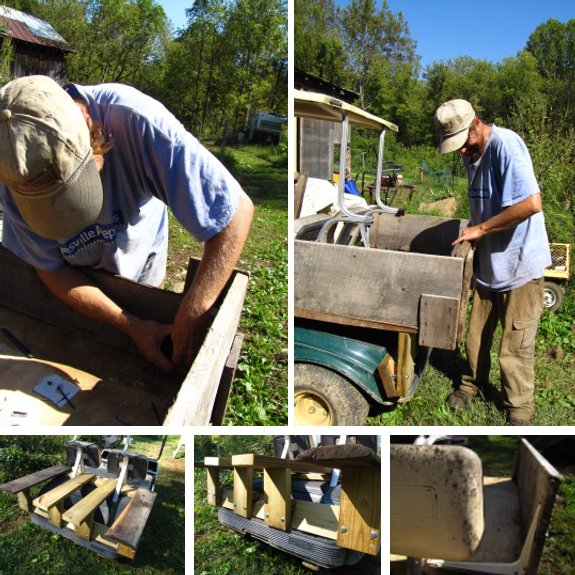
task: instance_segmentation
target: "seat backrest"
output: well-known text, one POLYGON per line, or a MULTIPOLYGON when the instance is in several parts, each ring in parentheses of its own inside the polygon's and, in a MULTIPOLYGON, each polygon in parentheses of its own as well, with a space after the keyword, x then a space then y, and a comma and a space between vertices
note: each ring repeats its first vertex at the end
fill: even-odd
POLYGON ((390 469, 391 483, 391 553, 414 557, 431 557, 448 560, 460 561, 469 559, 478 547, 484 532, 483 483, 481 462, 476 453, 462 446, 435 446, 391 445, 390 469))
POLYGON ((527 440, 523 439, 515 463, 514 478, 519 492, 522 526, 527 531, 540 507, 540 514, 537 524, 534 541, 530 553, 528 573, 535 573, 540 560, 556 497, 562 477, 557 471, 527 440))
POLYGON ((75 462, 78 448, 82 450, 82 459, 84 464, 90 467, 98 467, 101 462, 101 451, 99 446, 95 443, 75 440, 69 440, 65 446, 68 465, 73 466, 75 462))

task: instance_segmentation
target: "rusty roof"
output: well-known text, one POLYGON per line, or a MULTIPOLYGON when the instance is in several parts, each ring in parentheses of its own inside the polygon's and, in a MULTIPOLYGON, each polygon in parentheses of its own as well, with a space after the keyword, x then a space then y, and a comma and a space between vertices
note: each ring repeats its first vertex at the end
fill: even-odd
POLYGON ((72 49, 65 40, 48 22, 9 7, 0 6, 0 34, 10 36, 15 39, 26 42, 55 48, 66 51, 72 51, 72 49))

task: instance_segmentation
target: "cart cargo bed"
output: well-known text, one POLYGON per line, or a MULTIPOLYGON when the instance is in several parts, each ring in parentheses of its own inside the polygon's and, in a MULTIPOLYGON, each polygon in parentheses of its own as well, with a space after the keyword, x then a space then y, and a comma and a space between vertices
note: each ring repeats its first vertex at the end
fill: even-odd
POLYGON ((429 216, 376 214, 370 230, 370 248, 297 240, 294 247, 294 307, 296 317, 354 326, 359 326, 418 334, 419 345, 453 350, 462 337, 472 269, 472 252, 468 243, 452 247, 452 243, 468 223, 464 220, 429 216))

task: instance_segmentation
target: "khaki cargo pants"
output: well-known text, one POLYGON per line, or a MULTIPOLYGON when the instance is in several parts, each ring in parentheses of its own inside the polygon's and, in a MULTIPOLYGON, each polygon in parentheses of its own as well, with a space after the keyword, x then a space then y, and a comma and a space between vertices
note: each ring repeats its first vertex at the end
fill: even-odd
POLYGON ((530 421, 534 410, 533 400, 535 383, 535 342, 537 329, 543 306, 543 277, 514 290, 503 292, 494 292, 478 286, 475 290, 469 327, 466 339, 468 366, 462 377, 461 390, 476 396, 479 385, 488 383, 491 364, 490 355, 494 332, 498 322, 502 323, 503 333, 499 355, 504 403, 510 417, 530 421))

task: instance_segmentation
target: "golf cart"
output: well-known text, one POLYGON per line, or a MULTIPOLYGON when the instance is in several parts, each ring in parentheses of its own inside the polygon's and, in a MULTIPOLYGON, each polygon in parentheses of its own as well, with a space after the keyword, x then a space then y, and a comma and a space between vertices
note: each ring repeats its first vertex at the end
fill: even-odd
POLYGON ((561 307, 564 297, 565 286, 570 277, 571 265, 571 244, 551 243, 550 245, 552 260, 551 266, 544 271, 544 309, 551 311, 555 311, 561 307))
POLYGON ((122 437, 109 436, 100 443, 80 441, 75 437, 66 443, 67 464, 50 467, 0 485, 1 490, 17 496, 19 506, 29 514, 31 522, 50 531, 59 534, 104 557, 115 559, 121 557, 134 559, 140 539, 156 498, 154 489, 159 473, 158 459, 130 453, 130 435, 123 438, 123 448, 116 447, 122 442, 122 437), (31 495, 31 489, 42 485, 36 497, 31 495))
MULTIPOLYGON (((379 135, 374 204, 358 210, 348 209, 343 176, 338 181, 336 216, 323 213, 305 215, 294 222, 294 412, 296 425, 362 425, 370 411, 411 399, 418 384, 431 348, 454 350, 463 334, 472 270, 472 251, 468 243, 451 245, 467 225, 467 220, 417 215, 406 215, 402 209, 389 207, 380 199, 385 132, 397 130, 397 126, 349 104, 324 95, 295 90, 294 111, 297 118, 329 121, 341 125, 340 166, 346 154, 351 126, 375 130, 379 135)), ((296 185, 294 213, 298 215, 306 193, 301 177, 296 185)), ((298 144, 306 134, 300 132, 298 144)))
POLYGON ((366 555, 378 556, 380 545, 380 483, 381 471, 376 436, 274 436, 274 458, 251 453, 234 455, 230 458, 208 457, 196 466, 206 468, 208 503, 218 507, 218 518, 221 523, 240 533, 249 535, 300 559, 310 568, 331 568, 356 564, 366 555), (233 489, 222 488, 221 474, 225 470, 233 470, 233 489))

